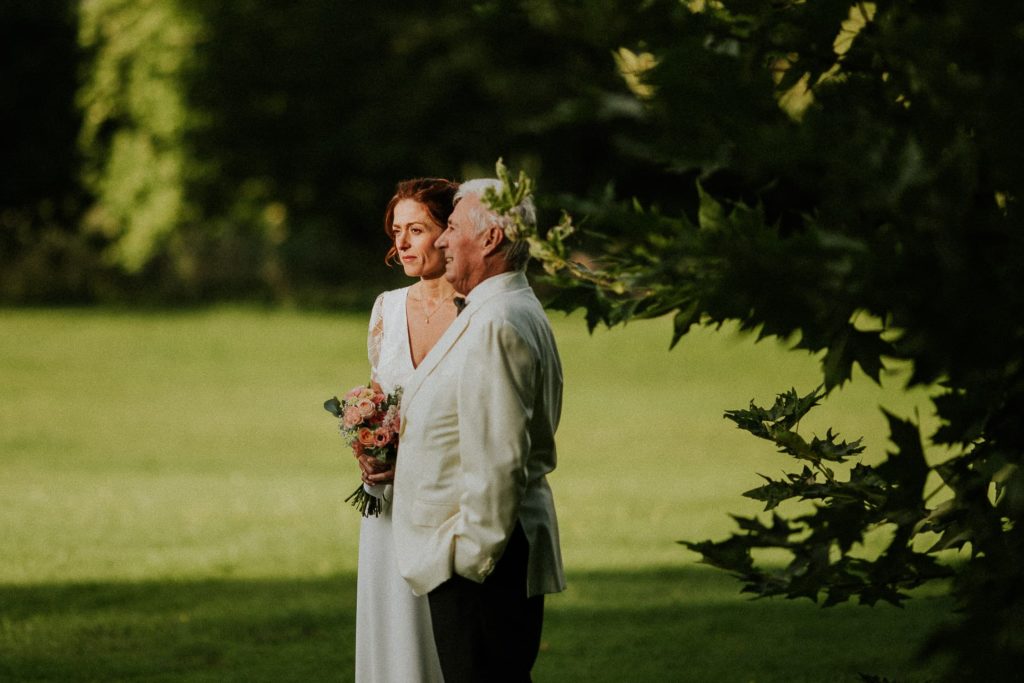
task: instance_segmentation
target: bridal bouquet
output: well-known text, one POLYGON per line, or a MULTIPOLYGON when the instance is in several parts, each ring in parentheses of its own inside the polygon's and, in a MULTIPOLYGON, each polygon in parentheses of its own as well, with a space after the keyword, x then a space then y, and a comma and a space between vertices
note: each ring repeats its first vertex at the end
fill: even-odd
MULTIPOLYGON (((360 385, 347 392, 341 400, 334 396, 324 403, 324 408, 339 419, 340 435, 351 448, 355 456, 367 455, 383 463, 393 463, 397 454, 400 419, 399 405, 401 398, 401 388, 389 395, 368 386, 360 385)), ((381 501, 367 492, 362 484, 345 500, 358 509, 363 516, 378 516, 381 511, 381 501)))

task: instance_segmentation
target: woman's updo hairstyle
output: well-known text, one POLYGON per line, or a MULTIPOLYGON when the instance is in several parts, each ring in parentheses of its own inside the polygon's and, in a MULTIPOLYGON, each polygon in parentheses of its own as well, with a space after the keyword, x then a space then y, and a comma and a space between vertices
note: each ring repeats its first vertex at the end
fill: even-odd
POLYGON ((386 207, 384 222, 384 231, 392 244, 385 257, 385 262, 390 265, 398 254, 392 233, 395 207, 400 201, 408 199, 423 205, 431 217, 442 230, 446 228, 448 219, 453 209, 453 203, 458 184, 449 180, 436 178, 418 178, 399 182, 393 195, 386 207))

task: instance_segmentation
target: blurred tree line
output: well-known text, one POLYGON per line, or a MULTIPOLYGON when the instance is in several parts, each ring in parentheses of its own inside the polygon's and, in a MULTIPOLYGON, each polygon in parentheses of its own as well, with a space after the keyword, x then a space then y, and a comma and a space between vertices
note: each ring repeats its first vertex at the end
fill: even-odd
MULTIPOLYGON (((386 246, 381 231, 382 208, 399 178, 428 175, 458 178, 490 173, 499 155, 537 175, 552 198, 559 193, 594 194, 613 176, 637 164, 624 157, 614 130, 629 125, 638 112, 615 68, 610 49, 629 28, 626 3, 487 2, 475 3, 392 0, 383 4, 312 0, 207 2, 203 0, 41 0, 0 5, 3 96, 0 107, 5 162, 0 190, 0 302, 17 303, 124 301, 158 303, 234 298, 319 305, 362 303, 370 293, 400 281, 400 274, 379 267, 386 246)), ((641 160, 637 180, 654 169, 641 160)))

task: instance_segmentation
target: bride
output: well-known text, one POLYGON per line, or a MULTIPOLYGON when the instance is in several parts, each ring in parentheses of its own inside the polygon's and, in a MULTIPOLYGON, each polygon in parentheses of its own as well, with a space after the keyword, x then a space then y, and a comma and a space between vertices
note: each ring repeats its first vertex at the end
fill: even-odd
MULTIPOLYGON (((412 286, 380 293, 373 307, 369 326, 368 349, 372 379, 387 394, 403 384, 456 317, 455 291, 445 278, 444 254, 433 245, 446 226, 457 184, 443 179, 417 179, 400 182, 386 209, 384 228, 393 243, 385 259, 400 262, 407 276, 419 278, 412 286)), ((433 638, 427 598, 414 596, 397 569, 392 543, 391 503, 393 470, 379 470, 367 457, 360 460, 365 490, 383 501, 381 515, 361 520, 357 585, 356 676, 357 683, 439 682, 443 681, 433 638)))

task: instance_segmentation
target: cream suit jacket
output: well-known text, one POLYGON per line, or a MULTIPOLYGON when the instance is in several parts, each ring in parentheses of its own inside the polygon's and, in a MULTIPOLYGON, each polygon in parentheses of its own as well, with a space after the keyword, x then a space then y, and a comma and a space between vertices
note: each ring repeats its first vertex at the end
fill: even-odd
POLYGON ((393 534, 399 571, 417 595, 424 595, 456 574, 479 583, 491 574, 519 520, 529 543, 527 588, 530 596, 561 591, 565 586, 554 503, 546 477, 556 466, 554 435, 559 421, 562 393, 562 369, 549 323, 523 272, 511 272, 488 278, 470 291, 466 307, 416 369, 404 390, 399 451, 394 485, 393 534))

